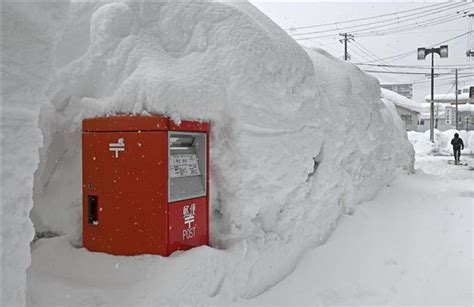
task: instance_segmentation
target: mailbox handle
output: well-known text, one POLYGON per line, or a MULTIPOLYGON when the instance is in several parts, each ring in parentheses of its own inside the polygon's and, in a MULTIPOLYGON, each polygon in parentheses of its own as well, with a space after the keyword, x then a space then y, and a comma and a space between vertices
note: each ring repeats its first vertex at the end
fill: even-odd
POLYGON ((98 221, 98 205, 97 207, 98 201, 98 197, 95 195, 88 195, 88 223, 90 224, 97 225, 98 221))

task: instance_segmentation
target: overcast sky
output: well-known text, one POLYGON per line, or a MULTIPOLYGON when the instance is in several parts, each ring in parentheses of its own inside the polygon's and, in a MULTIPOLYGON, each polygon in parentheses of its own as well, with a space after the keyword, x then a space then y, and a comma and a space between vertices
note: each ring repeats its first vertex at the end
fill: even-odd
MULTIPOLYGON (((435 2, 333 2, 282 2, 252 1, 252 3, 284 29, 306 26, 340 22, 432 6, 435 2)), ((375 58, 385 58, 417 50, 417 48, 429 46, 452 38, 469 31, 469 17, 463 18, 459 17, 452 21, 419 29, 379 36, 363 37, 355 37, 356 44, 349 42, 349 52, 352 57, 351 62, 366 62, 375 58)), ((444 2, 440 7, 434 6, 425 10, 434 10, 423 14, 423 10, 419 10, 362 21, 294 31, 288 31, 292 34, 338 28, 339 32, 325 32, 311 35, 318 36, 343 32, 351 33, 364 28, 372 28, 376 26, 380 29, 391 28, 428 20, 433 23, 446 20, 461 10, 474 12, 473 2, 457 2, 461 6, 443 9, 451 3, 455 6, 456 2, 444 2), (396 16, 405 16, 409 14, 415 14, 404 19, 412 18, 412 20, 397 24, 396 16), (354 25, 384 21, 388 19, 393 19, 380 23, 354 28, 354 25), (380 24, 395 23, 381 28, 380 24)), ((449 57, 441 60, 437 54, 435 57, 435 65, 474 65, 474 60, 469 60, 466 55, 468 44, 469 34, 446 43, 449 47, 449 57)), ((422 75, 411 75, 377 74, 376 77, 383 83, 395 83, 417 81, 414 86, 414 99, 421 102, 425 96, 430 94, 430 81, 422 82, 426 77, 422 75)), ((319 47, 342 59, 344 49, 337 36, 308 40, 301 40, 297 42, 310 47, 319 47)), ((424 65, 428 66, 432 63, 429 57, 419 62, 414 54, 404 58, 384 61, 386 64, 405 65, 424 65)), ((435 80, 435 93, 443 94, 454 91, 454 72, 450 80, 435 80)), ((460 86, 474 83, 474 77, 460 79, 460 86)), ((430 70, 407 69, 403 71, 414 71, 429 74, 430 70)), ((473 73, 473 69, 461 73, 473 73)), ((473 35, 470 46, 474 42, 473 35)), ((390 68, 383 68, 387 70, 395 70, 390 68)), ((375 66, 371 69, 380 69, 375 66)))

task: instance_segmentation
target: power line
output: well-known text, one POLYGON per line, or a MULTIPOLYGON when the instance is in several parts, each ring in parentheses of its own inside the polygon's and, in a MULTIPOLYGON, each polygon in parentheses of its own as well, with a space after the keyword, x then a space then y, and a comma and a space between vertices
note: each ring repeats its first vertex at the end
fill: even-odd
POLYGON ((412 9, 401 11, 386 14, 373 16, 345 21, 339 22, 330 23, 313 25, 307 26, 297 27, 293 27, 285 29, 286 30, 293 30, 304 29, 322 27, 330 25, 335 25, 337 28, 338 24, 351 23, 365 20, 374 19, 387 16, 401 14, 406 12, 410 12, 418 10, 421 10, 433 7, 444 5, 444 3, 439 3, 437 4, 431 5, 419 8, 412 9))
POLYGON ((445 94, 446 95, 451 92, 451 91, 455 86, 457 84, 453 83, 451 87, 445 94))
MULTIPOLYGON (((431 68, 427 66, 415 65, 400 65, 380 64, 371 64, 355 63, 353 64, 364 66, 392 68, 400 68, 421 69, 429 69, 431 68)), ((459 70, 463 70, 474 69, 474 65, 470 64, 459 64, 461 65, 457 65, 441 66, 442 65, 436 66, 436 70, 437 69, 451 70, 456 68, 459 70), (465 65, 469 65, 466 67, 461 67, 465 65)))
MULTIPOLYGON (((352 48, 350 49, 351 51, 352 52, 358 55, 358 57, 359 57, 364 60, 371 60, 369 59, 362 54, 360 53, 356 50, 352 48)), ((351 46, 354 47, 354 46, 355 45, 351 46)))
POLYGON ((435 26, 450 22, 466 17, 467 12, 463 12, 463 15, 456 15, 448 16, 440 18, 436 18, 425 21, 425 23, 418 23, 401 27, 397 27, 390 29, 385 29, 381 31, 370 31, 356 34, 359 37, 367 37, 382 36, 414 30, 435 26))
MULTIPOLYGON (((393 78, 386 76, 385 75, 385 79, 390 80, 392 82, 397 83, 397 80, 393 78)), ((350 49, 354 52, 360 55, 362 58, 367 60, 369 58, 365 57, 367 56, 361 55, 354 49, 350 49)), ((390 69, 387 68, 381 68, 387 71, 390 69)), ((355 45, 351 45, 354 47, 355 47, 355 45)))
MULTIPOLYGON (((374 54, 368 50, 366 49, 361 45, 358 42, 354 41, 354 43, 352 46, 359 50, 368 57, 362 56, 362 57, 367 60, 375 59, 378 60, 378 57, 374 54)), ((385 78, 388 80, 395 81, 395 79, 388 77, 385 78)), ((390 70, 387 68, 381 68, 387 71, 390 70)))
MULTIPOLYGON (((373 70, 362 70, 365 72, 375 73, 386 74, 390 74, 409 75, 423 75, 428 77, 429 75, 429 73, 417 72, 411 72, 395 71, 391 71, 373 70)), ((452 75, 452 73, 436 73, 436 75, 452 75)), ((459 76, 470 76, 474 74, 470 73, 468 74, 459 74, 459 76)))
POLYGON ((434 26, 450 22, 458 19, 459 18, 465 18, 470 11, 465 11, 463 12, 458 12, 453 15, 448 16, 438 17, 426 20, 422 23, 416 23, 409 25, 405 25, 400 27, 396 27, 389 29, 383 29, 380 31, 374 31, 360 32, 356 34, 359 37, 382 36, 397 33, 423 28, 434 26), (462 15, 458 14, 462 13, 462 15))
MULTIPOLYGON (((384 73, 389 74, 396 74, 405 75, 403 74, 410 75, 429 75, 428 73, 418 72, 409 72, 391 71, 372 70, 362 70, 365 72, 375 73, 379 73, 384 74, 384 73)), ((451 73, 436 73, 436 75, 448 75, 451 73)))
MULTIPOLYGON (((359 31, 367 31, 365 32, 353 32, 355 37, 362 37, 379 36, 393 34, 417 29, 421 28, 425 28, 431 26, 439 25, 445 23, 453 21, 459 18, 464 18, 470 12, 466 11, 461 13, 464 15, 459 15, 460 12, 457 12, 448 16, 438 17, 426 20, 422 23, 415 23, 399 27, 395 27, 387 29, 381 29, 379 32, 369 31, 378 27, 374 27, 363 29, 359 29, 359 31)), ((313 36, 301 38, 294 38, 298 41, 303 40, 310 40, 322 38, 333 37, 337 34, 329 34, 325 35, 313 36)))
MULTIPOLYGON (((454 77, 455 76, 446 76, 442 75, 444 76, 435 76, 435 79, 438 85, 447 85, 452 84, 454 77)), ((431 81, 431 79, 419 78, 417 79, 405 81, 402 83, 413 84, 419 84, 426 83, 431 81)), ((467 82, 462 80, 473 78, 474 74, 470 75, 463 76, 458 78, 460 82, 467 82)))
MULTIPOLYGON (((425 79, 420 79, 418 80, 413 81, 410 83, 416 84, 428 82, 432 81, 429 79, 423 80, 425 79)), ((447 81, 452 80, 453 77, 448 77, 444 76, 441 78, 436 78, 437 81, 447 81)), ((458 76, 458 80, 459 79, 471 78, 474 77, 474 74, 470 74, 468 75, 458 76)))
MULTIPOLYGON (((435 81, 436 79, 438 85, 442 85, 451 84, 453 81, 453 77, 448 75, 444 75, 440 76, 435 75, 435 81)), ((403 83, 418 84, 426 83, 431 81, 431 79, 426 77, 422 78, 418 78, 411 80, 404 81, 403 83)), ((461 77, 463 78, 457 78, 459 79, 464 79, 462 80, 458 80, 461 82, 465 82, 470 80, 463 81, 463 80, 473 78, 474 74, 468 74, 461 77)))
POLYGON ((448 5, 434 9, 429 10, 422 12, 411 14, 402 17, 398 17, 363 24, 355 25, 339 28, 327 29, 318 31, 304 32, 300 33, 292 34, 292 36, 299 36, 311 34, 325 33, 329 32, 342 31, 346 29, 351 29, 351 32, 357 32, 356 28, 370 25, 374 25, 388 22, 389 21, 396 20, 396 22, 385 24, 380 25, 377 27, 383 27, 395 24, 399 24, 402 23, 421 18, 435 14, 442 13, 446 14, 446 10, 457 8, 466 5, 465 3, 449 3, 448 5), (418 16, 404 20, 403 19, 408 17, 415 16, 415 15, 419 15, 418 16))
MULTIPOLYGON (((358 43, 355 40, 353 46, 359 50, 369 58, 366 58, 364 55, 364 59, 367 59, 370 61, 370 60, 374 59, 377 61, 380 59, 374 54, 370 52, 367 51, 369 50, 363 50, 366 48, 361 48, 362 46, 358 43)), ((381 69, 386 70, 384 71, 389 71, 389 68, 381 67, 381 69)))
POLYGON ((366 48, 358 42, 354 41, 355 46, 365 53, 370 57, 375 60, 383 63, 386 64, 383 60, 371 51, 370 50, 366 48))
MULTIPOLYGON (((380 60, 384 61, 389 60, 394 61, 392 60, 397 60, 408 56, 416 54, 418 52, 415 50, 413 51, 412 51, 396 55, 380 59, 380 60)), ((441 42, 436 43, 429 46, 426 48, 431 48, 431 47, 449 42, 469 34, 473 32, 474 30, 471 30, 454 37, 448 39, 441 42)), ((369 62, 361 63, 359 64, 364 64, 376 62, 377 61, 367 61, 369 62)))

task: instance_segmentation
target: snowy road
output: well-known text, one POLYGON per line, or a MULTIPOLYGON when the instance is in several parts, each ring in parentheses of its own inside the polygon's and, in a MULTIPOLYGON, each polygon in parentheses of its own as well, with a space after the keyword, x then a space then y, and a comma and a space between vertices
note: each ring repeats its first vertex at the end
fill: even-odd
POLYGON ((417 171, 415 175, 401 177, 379 193, 375 199, 360 205, 353 216, 346 215, 340 219, 339 225, 325 244, 309 252, 303 257, 293 273, 270 290, 252 300, 239 302, 239 304, 259 305, 372 304, 465 304, 473 305, 473 237, 474 171, 466 167, 447 165, 448 157, 432 157, 417 157, 416 165, 417 171))

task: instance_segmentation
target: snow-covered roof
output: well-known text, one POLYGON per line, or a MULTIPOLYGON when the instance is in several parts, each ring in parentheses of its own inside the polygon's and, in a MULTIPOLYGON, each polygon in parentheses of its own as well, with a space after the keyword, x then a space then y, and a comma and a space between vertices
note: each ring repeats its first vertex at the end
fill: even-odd
POLYGON ((418 113, 422 113, 423 109, 422 104, 415 101, 407 98, 395 92, 382 88, 381 89, 381 98, 389 101, 396 105, 396 106, 404 108, 418 113))
MULTIPOLYGON (((474 104, 464 104, 462 105, 458 105, 458 111, 461 112, 470 112, 474 113, 474 104)), ((446 106, 450 108, 455 108, 454 104, 449 106, 446 106)))
MULTIPOLYGON (((456 98, 455 97, 455 93, 449 93, 447 94, 435 94, 434 96, 434 100, 437 101, 442 101, 440 100, 447 101, 452 101, 454 102, 456 98)), ((469 101, 469 93, 462 93, 458 95, 458 101, 469 101)), ((425 97, 425 101, 431 101, 431 95, 426 95, 425 97)))
MULTIPOLYGON (((419 118, 422 119, 429 119, 431 118, 430 113, 431 112, 423 112, 425 113, 421 114, 419 118)), ((444 119, 446 118, 446 114, 444 113, 440 113, 436 114, 435 112, 435 118, 440 119, 444 119)))
MULTIPOLYGON (((445 113, 446 106, 447 107, 451 105, 449 104, 435 103, 434 106, 436 112, 441 113, 445 113)), ((421 103, 422 107, 423 107, 424 113, 429 113, 431 107, 431 103, 429 102, 423 102, 425 103, 421 103)))
MULTIPOLYGON (((434 105, 434 109, 435 115, 437 118, 445 118, 446 116, 446 108, 451 105, 448 105, 439 103, 435 103, 434 105)), ((431 103, 427 102, 426 102, 421 103, 421 104, 423 108, 423 112, 420 117, 422 119, 429 119, 430 117, 430 113, 431 103)))

